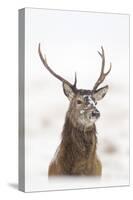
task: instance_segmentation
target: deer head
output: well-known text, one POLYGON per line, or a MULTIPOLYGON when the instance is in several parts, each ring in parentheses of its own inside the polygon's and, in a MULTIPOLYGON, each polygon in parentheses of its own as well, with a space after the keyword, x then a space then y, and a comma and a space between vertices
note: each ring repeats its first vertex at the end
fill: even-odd
POLYGON ((74 84, 72 84, 68 81, 59 75, 54 72, 49 66, 45 55, 44 58, 40 49, 40 43, 38 47, 38 52, 41 60, 45 67, 49 72, 63 83, 63 90, 65 95, 66 95, 70 102, 69 107, 67 114, 73 126, 78 127, 87 128, 93 125, 98 118, 100 117, 100 113, 96 107, 98 101, 102 99, 106 94, 108 90, 108 85, 105 86, 98 89, 99 86, 104 80, 111 70, 111 64, 110 62, 110 67, 108 71, 106 73, 104 72, 105 64, 105 56, 103 47, 101 47, 102 52, 97 51, 102 59, 101 73, 92 90, 77 89, 76 85, 77 83, 77 77, 75 72, 75 77, 74 84))

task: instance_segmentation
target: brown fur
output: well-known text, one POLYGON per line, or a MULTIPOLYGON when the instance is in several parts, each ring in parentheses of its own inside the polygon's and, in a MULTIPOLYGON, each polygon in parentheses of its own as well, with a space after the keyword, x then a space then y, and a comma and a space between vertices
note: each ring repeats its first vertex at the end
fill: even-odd
POLYGON ((51 163, 49 167, 48 175, 50 176, 61 175, 83 175, 96 176, 100 176, 101 174, 102 168, 101 163, 97 157, 96 152, 96 142, 97 144, 96 129, 95 124, 85 130, 79 127, 74 127, 72 124, 70 118, 69 120, 69 115, 67 115, 66 118, 62 134, 62 139, 61 144, 60 144, 56 153, 56 157, 54 159, 51 163))

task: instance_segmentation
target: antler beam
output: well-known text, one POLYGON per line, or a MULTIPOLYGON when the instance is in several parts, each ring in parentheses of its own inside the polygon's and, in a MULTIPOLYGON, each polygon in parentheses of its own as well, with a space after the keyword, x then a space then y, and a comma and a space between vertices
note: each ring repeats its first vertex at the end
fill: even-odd
POLYGON ((75 75, 75 79, 74 84, 72 84, 68 81, 59 75, 54 72, 49 66, 47 62, 46 56, 45 54, 43 58, 43 56, 40 48, 40 42, 38 46, 38 51, 40 58, 42 62, 46 68, 51 74, 62 82, 67 84, 68 85, 73 89, 76 90, 77 79, 76 72, 75 75))
POLYGON ((98 51, 98 52, 102 59, 102 64, 101 71, 100 75, 93 88, 93 91, 95 91, 98 87, 104 80, 106 76, 110 73, 112 65, 110 62, 110 67, 108 71, 105 73, 104 74, 105 62, 105 56, 103 47, 101 47, 102 53, 98 51))

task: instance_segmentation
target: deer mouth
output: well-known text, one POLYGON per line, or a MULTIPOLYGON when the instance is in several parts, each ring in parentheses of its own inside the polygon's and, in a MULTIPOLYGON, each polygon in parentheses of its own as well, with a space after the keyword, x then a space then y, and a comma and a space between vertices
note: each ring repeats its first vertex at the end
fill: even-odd
POLYGON ((91 121, 96 121, 100 116, 100 114, 98 110, 94 110, 96 111, 92 111, 90 118, 91 121))
POLYGON ((91 112, 91 114, 89 111, 89 113, 85 110, 81 110, 80 113, 83 117, 83 115, 88 118, 89 118, 90 121, 91 119, 94 120, 95 118, 95 120, 99 118, 100 116, 100 112, 97 110, 91 112))
POLYGON ((98 110, 92 112, 92 117, 100 118, 98 117, 100 117, 100 114, 98 110))

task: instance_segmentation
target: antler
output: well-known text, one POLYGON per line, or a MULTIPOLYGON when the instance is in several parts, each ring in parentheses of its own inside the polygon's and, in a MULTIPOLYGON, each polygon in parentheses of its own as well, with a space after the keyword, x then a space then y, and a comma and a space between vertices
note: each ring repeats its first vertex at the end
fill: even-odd
POLYGON ((41 60, 44 65, 49 72, 58 79, 62 82, 67 84, 68 85, 74 90, 76 91, 77 78, 76 71, 75 73, 75 77, 74 84, 72 84, 62 77, 54 72, 49 66, 47 62, 46 56, 46 54, 44 58, 43 56, 40 48, 40 44, 39 42, 38 48, 38 52, 41 60))
POLYGON ((105 62, 105 56, 103 47, 101 45, 102 52, 101 54, 98 50, 98 52, 102 59, 102 64, 101 71, 100 75, 93 88, 93 91, 95 91, 98 87, 104 80, 107 75, 108 75, 111 70, 112 65, 110 62, 110 67, 108 71, 105 73, 104 74, 105 62))

